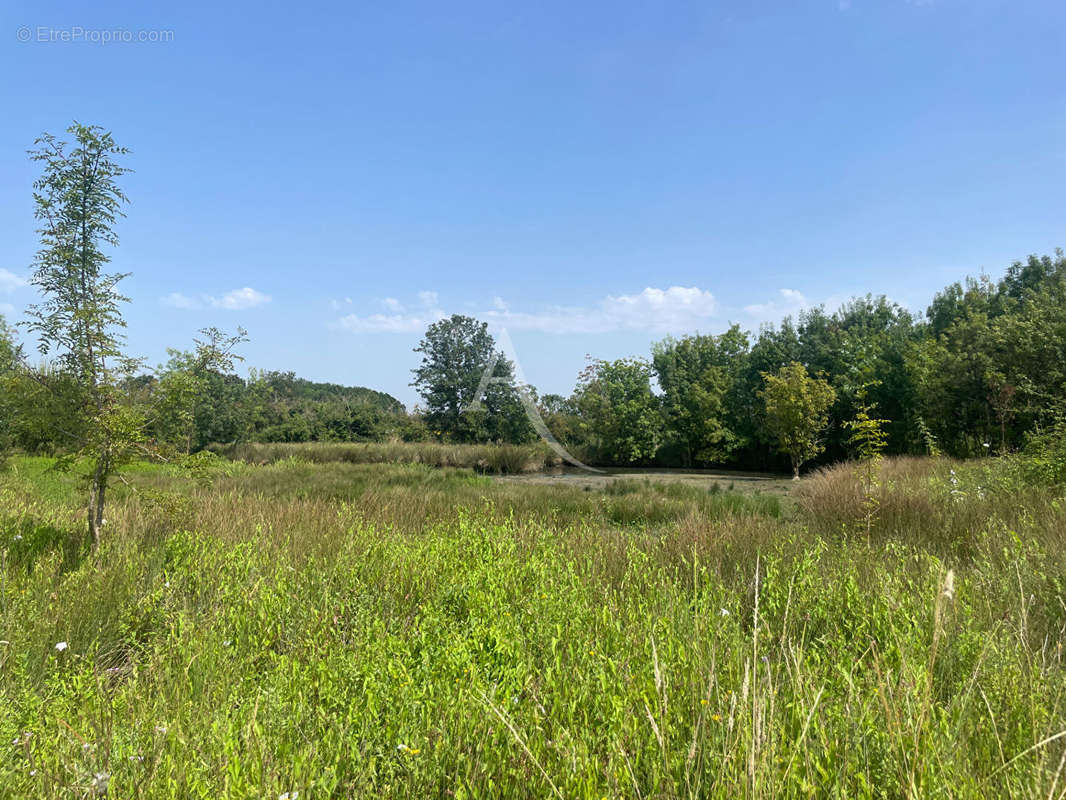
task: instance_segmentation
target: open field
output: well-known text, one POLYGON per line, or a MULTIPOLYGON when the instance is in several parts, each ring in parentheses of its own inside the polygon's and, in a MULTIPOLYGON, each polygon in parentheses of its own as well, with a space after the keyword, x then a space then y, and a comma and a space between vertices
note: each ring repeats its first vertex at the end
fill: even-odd
POLYGON ((603 487, 498 479, 420 464, 210 462, 197 476, 142 464, 127 470, 111 501, 105 542, 95 556, 85 546, 76 476, 51 473, 46 459, 15 458, 0 479, 0 695, 0 797, 99 796, 105 783, 112 797, 576 797, 1061 797, 1066 790, 1066 679, 1063 644, 1066 615, 1066 499, 1062 488, 1027 486, 997 461, 887 460, 876 483, 865 488, 850 467, 840 467, 807 477, 787 499, 771 492, 730 492, 727 485, 623 478, 603 487))

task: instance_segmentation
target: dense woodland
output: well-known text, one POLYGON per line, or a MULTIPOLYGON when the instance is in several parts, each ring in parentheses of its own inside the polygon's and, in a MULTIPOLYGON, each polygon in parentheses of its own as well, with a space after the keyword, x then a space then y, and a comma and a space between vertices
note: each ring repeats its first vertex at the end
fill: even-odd
MULTIPOLYGON (((1011 264, 1000 280, 968 278, 937 293, 922 318, 881 297, 856 298, 835 312, 817 307, 752 334, 735 326, 718 335, 694 334, 655 342, 648 357, 589 362, 570 397, 524 390, 555 437, 581 459, 600 464, 645 464, 783 469, 788 463, 768 425, 764 397, 765 377, 794 362, 833 389, 818 461, 833 461, 852 456, 848 424, 864 408, 883 422, 889 454, 943 453, 963 457, 1023 448, 1032 438, 1061 426, 1066 398, 1066 257, 1060 252, 1011 264)), ((307 381, 290 372, 250 370, 247 378, 205 363, 203 342, 196 351, 173 351, 165 366, 121 380, 126 403, 149 407, 150 439, 192 453, 214 442, 403 441, 522 442, 537 438, 512 379, 511 365, 499 355, 485 325, 457 315, 432 326, 416 351, 424 358, 413 379, 425 402, 409 412, 395 397, 370 389, 307 381), (495 358, 494 371, 476 407, 471 407, 485 370, 495 358)), ((16 369, 17 332, 5 324, 0 330, 6 383, 2 398, 3 436, 9 445, 28 452, 62 452, 67 445, 63 387, 69 383, 60 363, 49 364, 32 375, 16 369)))

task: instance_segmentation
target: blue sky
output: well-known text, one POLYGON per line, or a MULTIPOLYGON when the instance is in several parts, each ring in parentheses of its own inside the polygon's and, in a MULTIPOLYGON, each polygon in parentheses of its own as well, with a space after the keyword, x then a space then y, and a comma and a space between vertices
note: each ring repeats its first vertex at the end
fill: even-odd
POLYGON ((7 1, 0 10, 0 108, 0 310, 15 320, 33 293, 24 283, 36 246, 30 187, 36 171, 24 154, 41 131, 59 132, 74 120, 106 126, 131 150, 126 188, 131 200, 113 267, 128 272, 130 350, 158 364, 168 346, 186 347, 203 325, 248 328, 247 365, 382 389, 410 403, 412 353, 426 324, 443 313, 468 312, 507 329, 527 379, 544 391, 569 392, 587 354, 604 359, 643 353, 667 332, 718 332, 734 321, 753 329, 807 304, 836 304, 854 294, 880 293, 920 310, 939 287, 968 273, 998 272, 1014 259, 1066 245, 1066 75, 1066 5, 1060 2, 925 0, 681 3, 252 3, 7 1), (165 41, 100 41, 116 31, 165 41))

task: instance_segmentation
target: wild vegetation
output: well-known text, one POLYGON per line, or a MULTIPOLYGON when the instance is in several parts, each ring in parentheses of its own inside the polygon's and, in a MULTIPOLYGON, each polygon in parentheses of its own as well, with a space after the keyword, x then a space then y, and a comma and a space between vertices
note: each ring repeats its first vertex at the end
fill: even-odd
POLYGON ((485 797, 728 797, 847 796, 1059 797, 1066 789, 1066 683, 1062 650, 1066 627, 1066 494, 1040 477, 1049 465, 1020 456, 976 462, 886 458, 872 490, 851 465, 822 470, 798 485, 790 499, 625 479, 606 491, 497 481, 468 470, 411 464, 314 463, 293 458, 257 465, 202 456, 199 471, 139 463, 120 471, 99 550, 87 549, 78 472, 56 473, 49 459, 17 456, 0 479, 1 628, 0 784, 8 797, 62 797, 107 792, 115 797, 485 797))
POLYGON ((569 398, 524 388, 484 324, 458 314, 429 326, 413 375, 427 406, 411 413, 383 392, 299 380, 291 373, 235 372, 246 333, 208 329, 151 375, 125 350, 119 274, 105 274, 125 198, 119 185, 124 151, 102 128, 74 125, 72 146, 45 135, 32 155, 43 167, 34 198, 42 235, 32 280, 42 299, 25 317, 43 360, 32 366, 12 329, 0 324, 0 689, 0 797, 737 797, 1066 797, 1066 492, 1066 256, 1031 258, 998 281, 968 281, 937 295, 922 322, 883 298, 857 299, 831 315, 816 308, 753 337, 741 330, 663 340, 647 359, 591 360, 569 398), (787 494, 640 477, 595 485, 549 485, 502 477, 560 464, 552 437, 593 463, 782 466, 853 456, 855 461, 817 469, 787 494))
POLYGON ((395 441, 383 443, 312 443, 300 444, 278 443, 269 444, 249 443, 229 445, 211 445, 210 451, 233 459, 257 464, 272 463, 287 459, 296 459, 317 463, 343 462, 361 464, 387 463, 394 464, 412 463, 438 467, 466 467, 482 473, 508 474, 538 471, 560 466, 563 460, 542 442, 520 445, 507 444, 497 445, 450 444, 433 441, 408 443, 395 441))

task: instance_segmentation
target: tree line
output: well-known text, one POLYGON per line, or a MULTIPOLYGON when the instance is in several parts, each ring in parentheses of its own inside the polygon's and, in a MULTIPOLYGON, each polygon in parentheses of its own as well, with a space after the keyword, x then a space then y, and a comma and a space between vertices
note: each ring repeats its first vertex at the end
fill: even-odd
POLYGON ((833 312, 816 306, 752 334, 735 324, 722 333, 668 337, 652 345, 649 356, 589 361, 570 396, 536 394, 534 388, 513 386, 511 365, 497 352, 484 324, 459 315, 432 325, 419 349, 424 361, 416 373, 431 429, 459 441, 494 439, 522 442, 535 436, 518 398, 523 392, 532 399, 551 433, 583 460, 596 464, 783 469, 817 457, 829 462, 857 456, 856 426, 877 424, 881 449, 888 454, 945 454, 968 457, 1018 450, 1033 438, 1061 428, 1066 414, 1066 256, 1060 251, 1012 263, 998 281, 985 276, 954 283, 935 295, 924 316, 917 316, 882 296, 857 297, 833 312), (496 383, 488 419, 463 416, 458 410, 471 401, 484 368, 494 356, 496 383), (476 330, 480 343, 465 346, 476 330))

